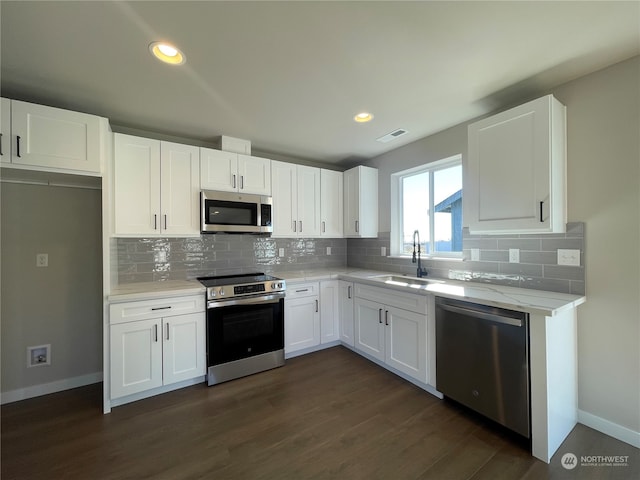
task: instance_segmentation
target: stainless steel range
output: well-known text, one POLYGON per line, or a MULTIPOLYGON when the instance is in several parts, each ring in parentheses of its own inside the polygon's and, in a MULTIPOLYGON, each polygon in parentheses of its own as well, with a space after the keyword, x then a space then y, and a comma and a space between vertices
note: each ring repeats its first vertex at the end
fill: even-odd
POLYGON ((207 377, 208 385, 212 385, 284 365, 284 303, 286 284, 283 280, 261 273, 197 278, 207 289, 207 377))

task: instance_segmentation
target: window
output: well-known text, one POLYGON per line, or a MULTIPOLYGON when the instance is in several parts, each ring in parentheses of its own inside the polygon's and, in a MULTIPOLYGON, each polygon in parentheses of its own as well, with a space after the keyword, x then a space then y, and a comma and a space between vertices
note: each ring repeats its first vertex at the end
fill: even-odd
POLYGON ((391 189, 392 194, 391 243, 391 255, 411 255, 413 251, 414 231, 418 231, 422 253, 427 255, 460 257, 462 253, 462 164, 460 154, 456 156, 393 174, 391 189))

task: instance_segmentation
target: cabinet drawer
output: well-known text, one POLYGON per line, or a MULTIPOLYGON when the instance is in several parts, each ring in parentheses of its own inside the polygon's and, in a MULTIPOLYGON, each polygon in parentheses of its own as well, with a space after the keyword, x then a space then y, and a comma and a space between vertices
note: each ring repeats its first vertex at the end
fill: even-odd
POLYGON ((167 317, 205 311, 205 295, 191 295, 191 296, 167 298, 114 304, 110 305, 110 324, 115 324, 161 317, 167 317))
POLYGON ((356 283, 354 287, 356 297, 373 301, 390 306, 423 314, 426 313, 427 296, 423 295, 413 294, 401 292, 393 289, 387 289, 356 283))
POLYGON ((286 298, 297 298, 318 295, 319 293, 319 282, 313 282, 309 283, 300 283, 296 284, 288 283, 286 293, 286 298))

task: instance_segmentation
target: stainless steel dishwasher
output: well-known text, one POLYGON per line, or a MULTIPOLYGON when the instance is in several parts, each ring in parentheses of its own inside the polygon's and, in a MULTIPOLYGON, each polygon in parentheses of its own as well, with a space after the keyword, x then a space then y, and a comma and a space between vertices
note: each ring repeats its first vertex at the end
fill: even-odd
POLYGON ((444 395, 480 413, 525 437, 530 438, 529 331, 529 319, 527 313, 503 309, 456 300, 436 297, 436 387, 444 395))

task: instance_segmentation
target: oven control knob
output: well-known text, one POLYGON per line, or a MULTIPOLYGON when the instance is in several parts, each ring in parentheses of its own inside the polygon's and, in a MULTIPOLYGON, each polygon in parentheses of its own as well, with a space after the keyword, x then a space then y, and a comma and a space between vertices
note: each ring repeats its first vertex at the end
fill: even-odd
POLYGON ((209 293, 211 297, 215 297, 216 296, 216 292, 215 290, 211 290, 209 293))
POLYGON ((222 296, 224 296, 225 293, 223 288, 222 287, 219 291, 219 294, 222 296))
POLYGON ((277 284, 276 283, 272 283, 271 285, 271 289, 275 289, 277 288, 277 284))

